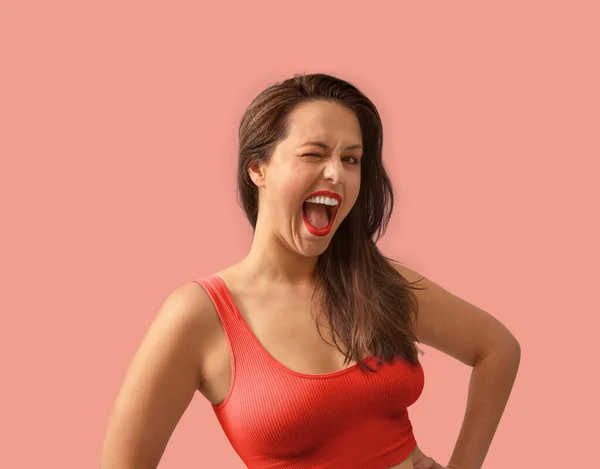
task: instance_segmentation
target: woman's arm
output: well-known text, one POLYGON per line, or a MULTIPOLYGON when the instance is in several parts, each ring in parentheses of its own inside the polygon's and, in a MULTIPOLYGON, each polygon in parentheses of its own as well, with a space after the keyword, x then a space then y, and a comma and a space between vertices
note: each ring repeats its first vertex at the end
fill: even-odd
POLYGON ((456 445, 447 467, 458 469, 480 469, 483 463, 503 413, 515 380, 520 361, 520 348, 516 340, 513 342, 507 341, 504 345, 495 345, 487 355, 477 360, 472 371, 469 388, 465 415, 456 445))
POLYGON ((148 330, 132 360, 110 416, 101 453, 100 469, 153 469, 157 467, 174 429, 199 387, 201 374, 200 346, 204 339, 209 310, 208 299, 197 285, 190 283, 177 288, 167 297, 148 330))
POLYGON ((515 380, 520 361, 520 346, 517 340, 503 324, 486 312, 452 294, 416 272, 396 263, 391 263, 404 278, 411 282, 423 279, 417 285, 426 289, 414 291, 419 303, 419 312, 415 327, 415 333, 420 342, 431 346, 473 368, 470 383, 465 416, 452 456, 447 467, 458 469, 477 469, 481 468, 506 405, 515 380))

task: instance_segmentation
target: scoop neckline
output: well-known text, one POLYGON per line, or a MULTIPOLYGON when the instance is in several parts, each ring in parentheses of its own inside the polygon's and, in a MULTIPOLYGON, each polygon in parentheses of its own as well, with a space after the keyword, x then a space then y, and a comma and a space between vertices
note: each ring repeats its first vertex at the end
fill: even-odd
MULTIPOLYGON (((212 274, 223 287, 233 308, 235 313, 253 340, 257 345, 263 354, 273 363, 285 372, 302 378, 315 379, 321 379, 339 376, 347 373, 359 367, 360 363, 356 363, 345 368, 330 372, 319 374, 302 373, 291 369, 276 359, 263 345, 258 339, 241 313, 225 280, 217 274, 212 274)), ((378 358, 374 355, 369 355, 363 359, 363 363, 370 363, 378 358)))

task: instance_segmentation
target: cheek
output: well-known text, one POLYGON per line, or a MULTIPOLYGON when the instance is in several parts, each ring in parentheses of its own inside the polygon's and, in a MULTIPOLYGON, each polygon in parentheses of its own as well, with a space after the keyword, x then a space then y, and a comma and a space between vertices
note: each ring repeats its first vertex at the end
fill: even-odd
POLYGON ((347 183, 346 192, 349 203, 350 208, 348 210, 355 204, 357 199, 358 199, 358 195, 360 191, 360 181, 361 183, 360 172, 356 175, 352 175, 347 179, 347 183))
POLYGON ((272 195, 273 202, 279 207, 285 210, 289 209, 296 210, 300 207, 301 209, 302 198, 308 186, 301 178, 292 176, 293 177, 280 178, 277 182, 272 195))
POLYGON ((349 212, 353 209, 357 202, 358 194, 354 195, 352 199, 347 202, 349 202, 346 206, 344 210, 344 216, 347 216, 349 212))
POLYGON ((287 198, 301 197, 314 182, 314 176, 312 176, 300 168, 290 168, 284 175, 283 173, 277 183, 279 192, 283 195, 287 196, 287 198))

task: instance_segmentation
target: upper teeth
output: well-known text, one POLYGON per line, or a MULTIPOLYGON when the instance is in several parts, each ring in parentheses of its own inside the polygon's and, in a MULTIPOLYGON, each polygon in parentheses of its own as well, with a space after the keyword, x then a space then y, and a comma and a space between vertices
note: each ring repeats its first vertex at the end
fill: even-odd
POLYGON ((338 200, 333 198, 322 196, 318 196, 307 199, 306 202, 313 203, 318 203, 327 205, 331 206, 335 206, 338 205, 338 200))

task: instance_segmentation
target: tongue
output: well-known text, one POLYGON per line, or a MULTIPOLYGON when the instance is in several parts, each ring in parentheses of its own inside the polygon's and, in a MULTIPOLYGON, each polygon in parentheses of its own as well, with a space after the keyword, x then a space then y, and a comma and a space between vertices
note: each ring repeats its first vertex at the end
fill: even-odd
POLYGON ((313 227, 317 229, 323 229, 327 227, 329 223, 329 217, 328 217, 325 205, 321 204, 311 203, 304 203, 304 212, 309 223, 313 227))

